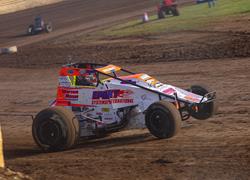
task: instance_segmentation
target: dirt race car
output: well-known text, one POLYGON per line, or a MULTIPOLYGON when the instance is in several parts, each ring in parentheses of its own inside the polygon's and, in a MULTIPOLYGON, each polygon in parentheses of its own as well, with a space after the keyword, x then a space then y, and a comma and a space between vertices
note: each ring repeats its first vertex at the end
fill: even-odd
POLYGON ((38 34, 43 32, 47 32, 48 33, 52 32, 53 28, 52 30, 52 24, 50 23, 45 24, 44 21, 41 16, 37 16, 34 21, 34 24, 29 25, 28 29, 27 30, 27 34, 29 35, 33 35, 38 34))
POLYGON ((150 76, 144 73, 134 73, 114 65, 104 65, 88 63, 77 63, 65 65, 61 68, 59 76, 59 83, 57 89, 57 98, 51 102, 49 107, 39 112, 36 116, 33 121, 32 129, 33 137, 38 146, 45 151, 65 150, 73 147, 82 137, 87 138, 96 138, 103 137, 108 134, 114 132, 124 129, 143 128, 147 127, 151 134, 158 138, 171 138, 178 132, 181 126, 181 122, 191 117, 201 120, 207 119, 215 113, 216 107, 216 92, 211 92, 203 86, 195 85, 186 90, 170 85, 162 83, 150 76))

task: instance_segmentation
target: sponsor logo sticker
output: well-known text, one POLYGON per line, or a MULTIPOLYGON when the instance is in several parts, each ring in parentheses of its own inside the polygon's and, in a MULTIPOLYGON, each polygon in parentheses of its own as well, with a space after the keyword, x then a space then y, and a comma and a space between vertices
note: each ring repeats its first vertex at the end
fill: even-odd
POLYGON ((133 94, 133 91, 129 90, 123 90, 115 89, 117 90, 112 90, 98 91, 94 91, 92 97, 92 104, 108 104, 123 103, 127 104, 129 103, 133 103, 134 101, 131 97, 130 99, 130 95, 133 94))

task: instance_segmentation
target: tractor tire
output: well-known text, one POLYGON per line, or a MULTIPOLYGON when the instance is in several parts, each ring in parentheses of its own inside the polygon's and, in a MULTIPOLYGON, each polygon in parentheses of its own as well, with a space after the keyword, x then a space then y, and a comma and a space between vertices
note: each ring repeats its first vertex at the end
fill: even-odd
POLYGON ((173 12, 173 15, 176 16, 180 16, 180 15, 179 11, 176 7, 173 12))
POLYGON ((165 101, 159 101, 149 106, 146 113, 145 120, 146 122, 146 126, 149 130, 152 135, 161 139, 170 138, 177 134, 181 126, 181 118, 180 113, 172 103, 165 101))
POLYGON ((164 19, 165 17, 164 11, 160 10, 158 12, 158 19, 164 19))
POLYGON ((32 134, 34 139, 36 143, 42 150, 46 152, 51 151, 60 151, 72 148, 77 142, 79 138, 79 121, 76 119, 74 113, 69 110, 63 107, 53 107, 45 109, 38 113, 33 121, 32 130, 32 134))
POLYGON ((53 29, 51 24, 45 24, 45 32, 49 33, 52 32, 53 29))
MULTIPOLYGON (((198 110, 198 112, 195 111, 191 109, 190 111, 190 115, 194 118, 200 120, 205 120, 213 116, 216 112, 218 108, 217 104, 216 99, 214 101, 207 103, 206 103, 199 105, 198 110)), ((209 88, 204 85, 193 85, 190 87, 190 91, 195 94, 197 94, 203 96, 208 93, 211 92, 210 88, 209 88)))

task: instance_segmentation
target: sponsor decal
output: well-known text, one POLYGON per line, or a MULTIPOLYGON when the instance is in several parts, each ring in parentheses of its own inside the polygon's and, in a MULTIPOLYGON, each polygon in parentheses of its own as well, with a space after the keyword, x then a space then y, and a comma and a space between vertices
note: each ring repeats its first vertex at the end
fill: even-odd
POLYGON ((107 73, 108 72, 114 72, 116 71, 112 68, 109 68, 102 70, 107 73))
POLYGON ((107 112, 105 113, 110 112, 110 109, 108 108, 102 108, 102 112, 107 112))
POLYGON ((92 104, 98 105, 103 104, 130 104, 134 102, 134 100, 132 99, 108 99, 106 100, 92 100, 92 104))
POLYGON ((78 100, 78 95, 65 94, 65 100, 78 100))
POLYGON ((65 87, 70 87, 71 84, 68 78, 69 77, 61 76, 59 78, 59 85, 65 87))
POLYGON ((162 83, 158 81, 155 85, 156 88, 158 88, 164 85, 163 83, 162 85, 162 83))
POLYGON ((170 95, 174 94, 176 92, 175 89, 171 88, 170 88, 163 90, 163 93, 170 95))
POLYGON ((184 98, 187 100, 195 102, 200 102, 200 99, 190 96, 185 96, 184 98))
POLYGON ((108 120, 109 121, 114 119, 111 117, 107 118, 109 117, 105 117, 104 120, 108 120))
POLYGON ((102 116, 104 114, 101 112, 96 112, 96 115, 102 116))
POLYGON ((153 78, 149 78, 151 79, 146 80, 146 84, 147 83, 151 86, 156 87, 156 84, 159 83, 160 83, 160 82, 153 78))
POLYGON ((144 74, 139 77, 143 80, 149 79, 151 77, 149 75, 145 74, 144 74))
POLYGON ((62 91, 65 95, 66 93, 71 94, 78 94, 78 90, 71 89, 73 90, 69 89, 63 89, 62 91))
POLYGON ((133 94, 133 91, 129 90, 123 90, 115 89, 117 90, 112 90, 98 91, 94 91, 93 93, 92 100, 92 104, 109 104, 122 103, 129 104, 127 103, 132 103, 134 102, 133 99, 130 98, 130 95, 133 94))
POLYGON ((94 91, 93 94, 92 99, 104 99, 119 98, 129 97, 132 93, 133 95, 133 91, 129 90, 123 90, 115 89, 117 90, 112 90, 98 91, 94 91))
POLYGON ((81 75, 83 75, 87 72, 86 71, 85 69, 81 69, 80 72, 81 75))
POLYGON ((133 81, 133 80, 126 80, 127 82, 121 81, 121 83, 120 84, 128 84, 128 83, 131 83, 131 84, 136 84, 136 81, 133 81), (127 83, 127 82, 129 82, 127 83))
POLYGON ((64 88, 66 89, 62 89, 61 91, 63 95, 65 100, 76 101, 77 101, 79 96, 78 95, 78 90, 74 89, 66 88, 68 89, 64 88))

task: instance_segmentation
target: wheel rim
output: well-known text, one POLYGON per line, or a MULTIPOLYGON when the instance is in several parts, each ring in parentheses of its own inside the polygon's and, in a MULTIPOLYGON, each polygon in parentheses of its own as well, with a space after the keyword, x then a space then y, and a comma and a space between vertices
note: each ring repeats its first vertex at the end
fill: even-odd
POLYGON ((166 130, 166 126, 169 126, 169 122, 168 121, 169 115, 165 112, 159 109, 160 110, 156 110, 153 112, 152 113, 150 117, 151 123, 153 129, 159 132, 165 132, 166 130))
POLYGON ((59 123, 52 119, 47 119, 49 120, 44 120, 41 124, 38 132, 38 136, 42 143, 47 145, 54 146, 58 144, 59 144, 62 139, 62 132, 61 127, 59 123))

